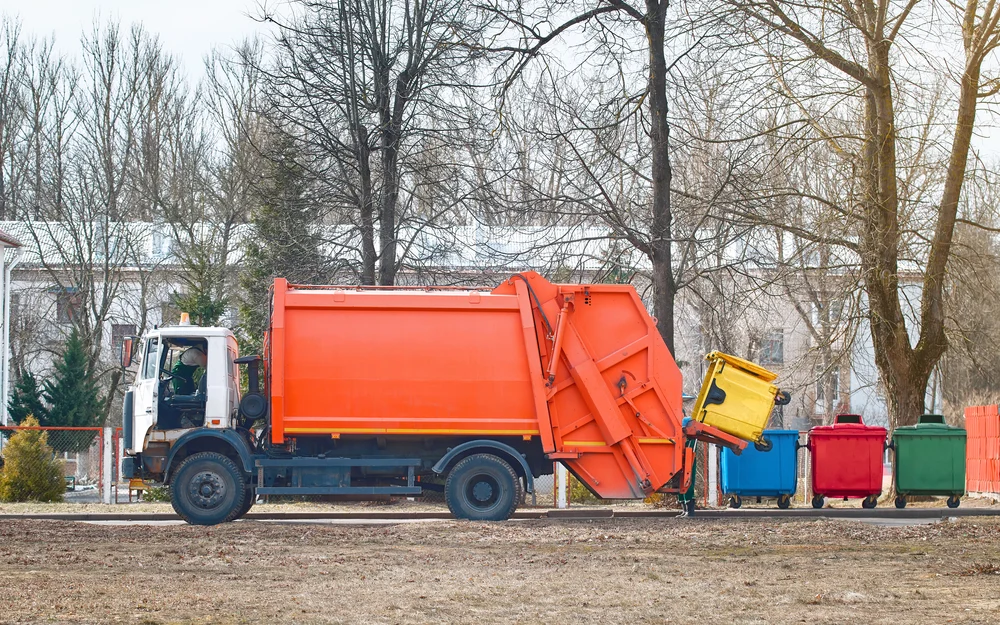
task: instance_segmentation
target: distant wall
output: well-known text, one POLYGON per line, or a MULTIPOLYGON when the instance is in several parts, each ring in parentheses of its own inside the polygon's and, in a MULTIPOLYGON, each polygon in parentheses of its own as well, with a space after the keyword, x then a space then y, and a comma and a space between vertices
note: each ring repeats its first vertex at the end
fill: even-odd
POLYGON ((1000 410, 996 404, 985 406, 970 406, 965 409, 965 424, 967 431, 967 456, 966 489, 969 494, 980 495, 1000 500, 1000 410))

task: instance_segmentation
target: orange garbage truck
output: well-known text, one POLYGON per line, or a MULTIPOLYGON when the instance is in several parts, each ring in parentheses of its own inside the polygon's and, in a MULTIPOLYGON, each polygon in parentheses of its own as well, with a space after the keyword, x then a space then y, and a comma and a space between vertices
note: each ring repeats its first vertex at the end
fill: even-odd
POLYGON ((239 357, 236 339, 230 329, 186 324, 162 327, 123 341, 122 365, 131 368, 133 352, 141 357, 125 399, 123 476, 169 484, 174 510, 190 523, 210 525, 235 519, 246 513, 259 495, 418 496, 428 489, 443 491, 447 504, 457 519, 506 520, 534 487, 534 478, 551 473, 557 460, 601 499, 627 499, 687 491, 692 479, 692 439, 712 441, 740 451, 748 442, 766 446, 762 433, 775 403, 787 400, 764 370, 734 357, 715 357, 690 419, 682 411, 682 375, 634 288, 628 285, 559 285, 528 271, 514 276, 490 291, 469 288, 302 286, 276 279, 262 354, 239 357), (747 380, 760 397, 747 392, 747 380))

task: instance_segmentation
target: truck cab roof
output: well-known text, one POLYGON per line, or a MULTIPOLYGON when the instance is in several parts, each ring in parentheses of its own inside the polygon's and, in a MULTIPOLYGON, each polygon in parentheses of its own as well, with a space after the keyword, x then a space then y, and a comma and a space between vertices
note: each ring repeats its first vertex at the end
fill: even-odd
POLYGON ((174 326, 165 326, 149 331, 147 335, 152 336, 156 335, 164 338, 197 336, 202 337, 221 337, 233 336, 232 330, 224 327, 206 327, 191 325, 176 325, 174 326))

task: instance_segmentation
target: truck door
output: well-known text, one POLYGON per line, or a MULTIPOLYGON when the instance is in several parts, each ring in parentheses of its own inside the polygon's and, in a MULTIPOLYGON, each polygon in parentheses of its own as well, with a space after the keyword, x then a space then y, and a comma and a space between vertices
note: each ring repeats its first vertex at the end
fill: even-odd
POLYGON ((133 441, 126 441, 126 446, 134 450, 142 450, 144 437, 151 426, 156 423, 157 413, 157 390, 159 376, 160 344, 158 337, 148 338, 144 347, 143 357, 134 388, 133 403, 134 429, 133 427, 133 441))
POLYGON ((228 407, 230 418, 235 419, 238 409, 240 401, 240 392, 239 367, 235 362, 238 356, 238 347, 235 339, 230 337, 228 340, 227 360, 228 370, 228 389, 229 405, 228 407))

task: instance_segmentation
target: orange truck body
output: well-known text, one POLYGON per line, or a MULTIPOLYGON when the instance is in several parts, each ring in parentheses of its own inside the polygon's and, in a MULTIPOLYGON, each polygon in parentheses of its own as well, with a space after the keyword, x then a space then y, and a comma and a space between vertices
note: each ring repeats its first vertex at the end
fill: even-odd
POLYGON ((397 436, 513 437, 538 442, 547 459, 560 461, 601 498, 639 498, 658 490, 675 492, 688 486, 692 454, 682 431, 682 376, 632 285, 557 285, 532 272, 516 275, 491 291, 441 288, 299 287, 280 279, 275 281, 271 322, 264 350, 271 405, 270 442, 283 445, 299 437, 397 436))

